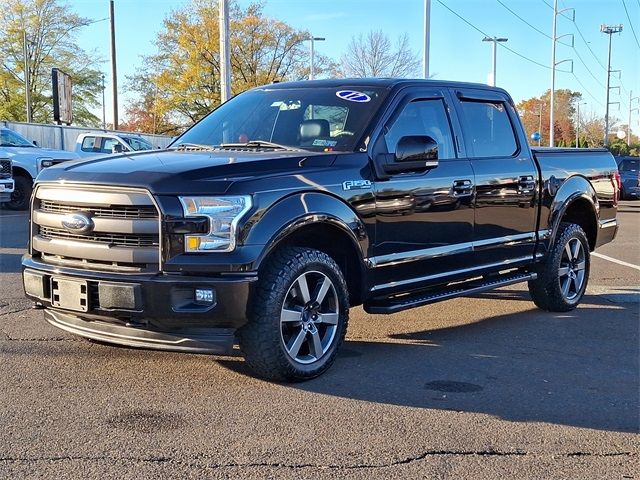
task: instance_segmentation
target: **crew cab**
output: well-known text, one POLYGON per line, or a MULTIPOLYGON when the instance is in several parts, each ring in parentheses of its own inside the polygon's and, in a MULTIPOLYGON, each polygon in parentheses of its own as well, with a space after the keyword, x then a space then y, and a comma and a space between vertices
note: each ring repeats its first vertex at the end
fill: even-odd
POLYGON ((72 152, 39 147, 16 132, 6 127, 0 127, 0 156, 5 156, 12 160, 13 166, 13 175, 15 187, 11 193, 9 201, 3 205, 12 210, 28 210, 34 180, 42 169, 70 160, 77 159, 77 155, 72 152))
POLYGON ((111 133, 101 133, 92 132, 88 133, 83 133, 78 136, 76 141, 75 152, 78 156, 83 157, 102 155, 123 152, 130 152, 147 150, 151 150, 154 148, 152 144, 139 135, 133 134, 111 133))
POLYGON ((32 198, 30 246, 22 261, 25 291, 52 325, 87 338, 129 346, 196 352, 227 353, 237 342, 249 367, 259 376, 280 381, 298 381, 317 376, 330 367, 345 336, 350 308, 361 304, 368 313, 386 314, 526 281, 532 300, 541 309, 557 312, 573 310, 584 296, 590 269, 590 252, 616 237, 619 188, 616 163, 606 149, 531 149, 509 94, 502 89, 475 84, 427 80, 360 79, 280 83, 246 91, 220 106, 164 149, 63 164, 41 172, 32 198))
POLYGON ((8 158, 4 158, 0 153, 0 204, 2 204, 10 201, 12 192, 14 191, 14 181, 12 177, 12 161, 8 158))

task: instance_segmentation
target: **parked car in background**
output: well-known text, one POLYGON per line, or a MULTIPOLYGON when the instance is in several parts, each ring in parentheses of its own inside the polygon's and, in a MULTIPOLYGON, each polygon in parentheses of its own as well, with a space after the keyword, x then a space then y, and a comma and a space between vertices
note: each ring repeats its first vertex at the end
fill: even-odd
POLYGON ((5 203, 9 201, 14 190, 14 182, 12 176, 12 161, 8 158, 3 158, 0 154, 0 203, 5 203))
POLYGON ((124 134, 98 133, 92 132, 90 133, 84 133, 79 135, 76 142, 75 152, 82 157, 101 155, 115 153, 151 150, 155 148, 152 144, 139 135, 133 134, 124 134))
POLYGON ((63 162, 79 158, 76 153, 65 151, 38 147, 35 143, 28 140, 14 131, 2 126, 0 130, 0 156, 4 156, 12 160, 13 172, 13 177, 15 184, 10 200, 6 203, 6 207, 13 210, 24 210, 28 209, 34 179, 42 169, 63 162))
POLYGON ((636 199, 640 198, 640 157, 634 157, 627 156, 623 157, 616 157, 621 180, 621 199, 636 199))

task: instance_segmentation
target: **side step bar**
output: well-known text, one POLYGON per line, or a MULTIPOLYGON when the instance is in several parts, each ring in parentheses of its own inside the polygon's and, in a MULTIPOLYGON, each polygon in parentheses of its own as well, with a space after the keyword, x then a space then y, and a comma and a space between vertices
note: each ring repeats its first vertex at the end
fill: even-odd
POLYGON ((364 310, 369 313, 376 314, 387 314, 396 312, 462 296, 467 296, 491 290, 501 287, 536 279, 538 274, 527 272, 525 273, 512 273, 490 280, 479 283, 479 281, 474 281, 463 283, 447 288, 436 290, 423 291, 405 295, 386 297, 379 297, 372 299, 364 304, 364 310))

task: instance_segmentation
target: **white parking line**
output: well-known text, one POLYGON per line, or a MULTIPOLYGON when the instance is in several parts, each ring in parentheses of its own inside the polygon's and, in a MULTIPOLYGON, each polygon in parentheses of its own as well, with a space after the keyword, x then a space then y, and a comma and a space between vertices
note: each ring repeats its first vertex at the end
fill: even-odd
POLYGON ((596 252, 592 252, 591 255, 608 261, 635 269, 640 271, 640 266, 619 260, 602 254, 596 252))

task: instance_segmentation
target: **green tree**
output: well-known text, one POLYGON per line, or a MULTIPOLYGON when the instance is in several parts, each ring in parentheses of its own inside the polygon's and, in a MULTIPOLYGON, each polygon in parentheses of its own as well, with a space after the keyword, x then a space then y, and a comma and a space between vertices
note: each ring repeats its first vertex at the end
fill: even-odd
MULTIPOLYGON (((575 142, 576 113, 575 104, 581 100, 582 96, 580 92, 576 92, 566 89, 561 89, 555 91, 555 97, 554 134, 556 145, 570 145, 575 142)), ((542 137, 541 141, 541 145, 548 145, 550 133, 550 119, 549 115, 550 109, 550 90, 547 90, 543 95, 525 100, 521 101, 517 107, 524 124, 525 130, 529 136, 529 142, 534 143, 530 138, 530 134, 539 130, 542 137), (542 104, 542 118, 540 118, 540 107, 542 104), (542 127, 540 130, 540 119, 542 127)))
POLYGON ((81 28, 91 23, 90 19, 83 18, 74 13, 70 6, 58 0, 15 0, 11 2, 3 1, 0 11, 0 92, 0 119, 26 121, 26 105, 24 83, 25 69, 23 51, 25 30, 27 38, 27 48, 32 106, 32 115, 35 122, 47 123, 52 121, 51 69, 56 67, 71 75, 73 84, 73 105, 74 123, 90 126, 100 124, 99 119, 89 110, 100 105, 98 99, 101 94, 101 74, 98 69, 96 55, 88 53, 78 46, 75 36, 81 28))

